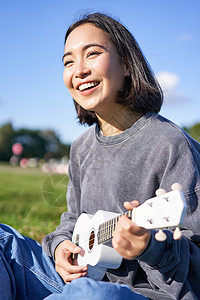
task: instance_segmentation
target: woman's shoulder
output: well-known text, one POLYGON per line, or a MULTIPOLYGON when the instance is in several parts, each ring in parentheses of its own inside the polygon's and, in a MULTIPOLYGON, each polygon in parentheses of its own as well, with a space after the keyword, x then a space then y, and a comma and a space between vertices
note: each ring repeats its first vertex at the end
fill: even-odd
POLYGON ((159 114, 153 114, 151 120, 149 130, 153 131, 158 143, 162 143, 162 141, 165 145, 167 144, 171 146, 179 148, 186 149, 199 152, 200 154, 200 143, 192 138, 185 130, 170 120, 166 118, 159 114))
POLYGON ((193 138, 187 134, 184 130, 183 128, 182 128, 172 121, 159 114, 153 114, 151 120, 151 130, 154 130, 157 135, 162 138, 168 140, 173 140, 175 143, 176 141, 180 142, 181 140, 186 142, 187 144, 193 138))

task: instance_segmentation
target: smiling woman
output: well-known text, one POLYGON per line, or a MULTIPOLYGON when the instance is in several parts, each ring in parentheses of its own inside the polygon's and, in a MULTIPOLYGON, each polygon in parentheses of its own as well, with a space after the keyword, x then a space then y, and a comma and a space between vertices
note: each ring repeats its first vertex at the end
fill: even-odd
POLYGON ((64 81, 74 101, 80 123, 93 125, 72 144, 69 165, 69 181, 67 189, 67 211, 62 214, 60 226, 43 239, 43 251, 40 245, 22 236, 12 228, 2 224, 0 232, 2 240, 0 244, 2 263, 0 275, 0 299, 33 299, 32 294, 34 289, 34 299, 43 299, 50 293, 54 293, 45 299, 85 299, 102 300, 110 298, 113 300, 132 299, 181 299, 188 300, 200 298, 199 284, 200 254, 198 243, 200 239, 200 213, 199 209, 200 187, 200 145, 175 124, 158 114, 162 103, 162 92, 150 68, 133 36, 123 25, 106 15, 97 13, 86 16, 72 25, 66 33, 63 60, 65 66, 63 75, 64 81), (177 190, 172 191, 186 198, 188 207, 184 222, 182 216, 175 224, 171 211, 177 212, 176 199, 162 194, 180 185, 171 185, 178 180, 181 185, 183 193, 177 190), (170 223, 181 228, 175 235, 169 227, 170 223), (157 228, 164 228, 165 234, 162 234, 162 242, 158 237, 157 228), (166 214, 162 201, 171 205, 166 214), (149 211, 153 207, 156 211, 154 217, 149 211))
MULTIPOLYGON (((151 69, 141 51, 135 39, 123 25, 111 18, 102 14, 92 14, 73 24, 69 28, 66 33, 65 40, 65 52, 63 59, 73 52, 68 51, 68 46, 73 37, 76 44, 82 43, 83 50, 88 51, 88 61, 94 57, 99 62, 98 56, 102 54, 107 54, 107 59, 109 55, 112 57, 112 62, 117 64, 109 70, 112 75, 111 77, 117 77, 117 68, 124 68, 123 69, 123 83, 121 87, 121 82, 113 78, 117 94, 115 96, 115 105, 118 103, 129 108, 128 113, 135 111, 143 114, 149 111, 159 112, 163 99, 162 92, 151 69), (83 25, 87 28, 88 36, 84 39, 86 32, 83 28, 83 25), (90 52, 86 49, 91 47, 90 52), (99 39, 99 43, 95 42, 99 39), (92 47, 97 47, 93 49, 92 47)), ((83 107, 74 99, 80 123, 91 125, 94 123, 98 123, 98 119, 96 113, 90 109, 89 111, 83 107)), ((120 110, 121 106, 116 106, 116 108, 120 110)), ((66 62, 68 67, 70 60, 66 62)), ((65 79, 65 70, 64 72, 64 81, 65 79)), ((87 75, 84 80, 88 79, 87 75)), ((116 111, 111 114, 115 115, 116 111)), ((100 70, 104 67, 100 66, 100 70)), ((121 69, 120 70, 119 74, 121 74, 121 69)))
POLYGON ((125 78, 130 72, 127 66, 120 57, 114 45, 110 40, 105 32, 91 24, 84 24, 74 29, 69 35, 66 41, 65 47, 64 62, 65 67, 63 76, 65 84, 70 92, 74 100, 83 108, 87 111, 94 111, 97 117, 106 120, 107 116, 112 117, 121 109, 122 105, 116 102, 118 94, 123 87, 125 78))

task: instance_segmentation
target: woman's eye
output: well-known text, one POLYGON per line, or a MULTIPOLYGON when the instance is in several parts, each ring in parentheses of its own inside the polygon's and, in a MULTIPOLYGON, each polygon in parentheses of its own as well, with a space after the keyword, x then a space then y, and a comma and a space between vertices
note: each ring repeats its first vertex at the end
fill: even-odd
POLYGON ((100 54, 101 53, 97 51, 93 51, 88 53, 88 57, 92 56, 96 56, 100 54))
POLYGON ((68 67, 72 65, 73 63, 74 62, 70 60, 65 62, 64 63, 64 67, 68 67))

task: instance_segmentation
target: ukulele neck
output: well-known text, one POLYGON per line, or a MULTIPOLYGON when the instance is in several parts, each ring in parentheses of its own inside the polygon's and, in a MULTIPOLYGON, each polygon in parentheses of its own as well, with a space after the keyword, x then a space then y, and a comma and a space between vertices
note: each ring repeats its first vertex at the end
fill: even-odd
MULTIPOLYGON (((119 220, 119 218, 123 215, 120 215, 116 217, 103 223, 99 226, 99 228, 97 236, 98 240, 98 244, 104 243, 105 242, 109 240, 113 237, 113 233, 116 227, 116 225, 119 220)), ((132 220, 132 217, 133 211, 131 210, 124 213, 124 216, 126 216, 130 219, 132 220)))

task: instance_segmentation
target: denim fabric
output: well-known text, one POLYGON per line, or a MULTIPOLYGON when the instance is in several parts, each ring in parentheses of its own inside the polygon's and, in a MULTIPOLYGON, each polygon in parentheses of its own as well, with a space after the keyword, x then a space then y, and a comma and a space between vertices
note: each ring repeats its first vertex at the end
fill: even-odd
POLYGON ((39 300, 43 299, 54 300, 72 300, 70 299, 77 300, 84 299, 101 300, 105 299, 120 300, 125 299, 136 300, 148 299, 141 295, 134 293, 125 285, 114 284, 105 282, 97 282, 88 278, 82 278, 75 280, 70 284, 65 284, 55 269, 53 260, 44 252, 40 244, 33 240, 23 236, 9 225, 0 224, 0 300, 39 300))
POLYGON ((147 299, 147 298, 139 294, 132 292, 128 287, 124 285, 116 284, 105 282, 98 282, 88 278, 81 278, 73 281, 69 284, 66 284, 63 290, 62 294, 53 294, 44 299, 47 300, 72 300, 70 299, 77 300, 109 300, 107 299, 116 300, 143 300, 147 299))
POLYGON ((41 245, 35 241, 22 235, 14 229, 6 225, 0 224, 0 300, 10 300, 14 299, 23 300, 38 300, 43 299, 52 293, 61 293, 63 289, 64 283, 61 278, 55 270, 54 263, 52 259, 48 257, 42 249, 41 245))

